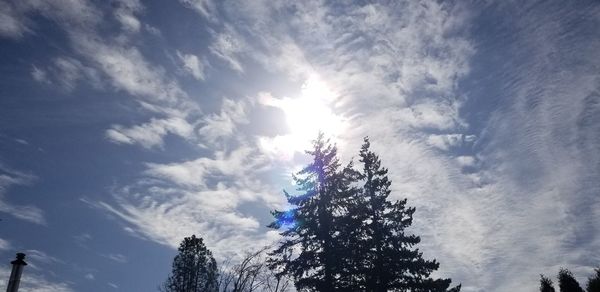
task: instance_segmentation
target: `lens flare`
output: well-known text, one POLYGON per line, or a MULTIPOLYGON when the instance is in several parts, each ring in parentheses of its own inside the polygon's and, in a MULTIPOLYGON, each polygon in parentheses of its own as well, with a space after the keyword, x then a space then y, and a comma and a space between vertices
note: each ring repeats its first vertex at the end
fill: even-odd
POLYGON ((292 228, 296 226, 297 222, 295 218, 294 210, 289 210, 282 213, 281 214, 277 219, 278 224, 283 227, 286 228, 292 228))

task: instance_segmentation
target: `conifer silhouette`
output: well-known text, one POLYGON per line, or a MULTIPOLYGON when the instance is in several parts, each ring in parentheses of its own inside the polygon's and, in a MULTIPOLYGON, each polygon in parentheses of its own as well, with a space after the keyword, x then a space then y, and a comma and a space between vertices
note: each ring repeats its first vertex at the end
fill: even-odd
MULTIPOLYGON (((406 232, 406 228, 412 224, 415 207, 406 207, 407 199, 389 201, 391 182, 388 177, 388 170, 382 166, 379 156, 370 150, 370 140, 366 137, 359 154, 362 170, 359 175, 360 183, 362 187, 358 193, 357 203, 351 212, 363 222, 358 227, 359 233, 355 238, 356 246, 360 251, 360 263, 353 272, 359 275, 364 282, 364 291, 445 291, 451 283, 451 279, 430 279, 430 274, 439 268, 439 263, 434 260, 425 260, 420 251, 414 247, 420 242, 420 237, 406 232)), ((459 291, 461 287, 456 287, 453 291, 459 291)))
POLYGON ((552 280, 548 278, 543 275, 540 275, 540 292, 555 292, 555 289, 554 289, 552 280))
POLYGON ((313 149, 307 152, 312 158, 311 163, 293 177, 301 194, 293 196, 284 191, 288 202, 292 207, 288 210, 271 212, 276 220, 268 227, 281 230, 282 240, 269 258, 269 266, 280 274, 292 277, 298 290, 325 291, 460 291, 460 285, 448 290, 451 279, 434 279, 429 276, 440 266, 436 260, 424 260, 421 252, 414 246, 420 242, 420 237, 406 233, 405 229, 411 225, 415 208, 405 206, 408 200, 388 201, 391 184, 378 156, 370 150, 370 142, 366 138, 359 154, 363 171, 354 171, 352 162, 341 168, 336 149, 320 134, 313 144, 313 149))
POLYGON ((561 268, 558 274, 559 286, 560 292, 584 292, 584 291, 579 284, 570 271, 566 269, 562 268, 561 268))
POLYGON ((186 237, 181 243, 178 249, 178 253, 175 257, 173 261, 171 274, 163 284, 160 290, 167 292, 218 292, 218 280, 217 264, 211 253, 203 243, 203 239, 193 235, 190 237, 186 237))
POLYGON ((594 270, 594 273, 588 280, 586 287, 587 292, 600 292, 600 268, 598 268, 594 270))
POLYGON ((339 291, 340 285, 338 277, 341 267, 340 262, 344 255, 340 254, 343 249, 340 245, 339 236, 340 232, 338 220, 343 212, 341 203, 348 194, 349 180, 344 179, 344 172, 341 168, 337 154, 337 148, 329 143, 321 132, 313 143, 313 149, 306 152, 312 157, 312 161, 293 178, 301 194, 296 196, 285 193, 288 203, 294 207, 285 211, 272 211, 275 221, 268 227, 285 230, 281 233, 283 239, 278 247, 272 252, 268 265, 282 275, 288 275, 294 279, 296 287, 300 290, 305 289, 316 291, 339 291))

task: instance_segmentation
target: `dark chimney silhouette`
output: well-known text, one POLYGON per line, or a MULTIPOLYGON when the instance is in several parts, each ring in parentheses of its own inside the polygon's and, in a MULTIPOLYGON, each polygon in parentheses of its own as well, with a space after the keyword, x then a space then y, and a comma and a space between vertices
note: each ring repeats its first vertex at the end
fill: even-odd
POLYGON ((16 260, 15 260, 11 262, 12 266, 12 269, 7 288, 6 292, 17 292, 19 287, 20 281, 24 266, 28 264, 24 261, 25 255, 24 253, 17 253, 16 256, 16 260))

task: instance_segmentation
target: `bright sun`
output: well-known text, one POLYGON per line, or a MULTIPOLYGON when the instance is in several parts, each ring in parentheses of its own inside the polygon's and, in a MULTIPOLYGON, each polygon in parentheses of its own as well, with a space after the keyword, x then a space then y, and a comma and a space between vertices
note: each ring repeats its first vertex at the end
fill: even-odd
POLYGON ((282 155, 288 157, 296 151, 302 151, 306 149, 310 146, 310 142, 315 139, 320 130, 324 132, 326 136, 334 138, 341 134, 345 127, 345 120, 340 116, 335 114, 331 107, 337 96, 317 75, 313 75, 303 84, 300 96, 296 98, 285 97, 281 99, 274 98, 269 96, 262 98, 261 103, 279 108, 285 113, 286 121, 290 131, 288 135, 278 136, 269 142, 263 141, 271 145, 263 145, 282 155))

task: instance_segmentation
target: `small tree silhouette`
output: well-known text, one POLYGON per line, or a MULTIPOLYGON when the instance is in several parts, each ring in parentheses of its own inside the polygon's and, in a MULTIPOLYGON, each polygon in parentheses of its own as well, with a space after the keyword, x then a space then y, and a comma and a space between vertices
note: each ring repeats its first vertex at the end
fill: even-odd
POLYGON ((570 271, 564 268, 561 268, 558 274, 558 276, 560 292, 584 292, 584 291, 579 284, 570 271))
POLYGON ((551 280, 543 275, 539 275, 541 276, 540 283, 540 292, 555 292, 555 289, 554 289, 552 280, 551 280))
POLYGON ((193 235, 190 237, 186 237, 181 243, 178 249, 178 254, 173 261, 171 274, 160 289, 165 292, 218 292, 218 280, 217 264, 211 253, 203 243, 203 239, 193 235))
POLYGON ((600 268, 596 268, 598 269, 595 269, 595 274, 591 276, 588 280, 586 288, 587 292, 600 292, 600 268))

